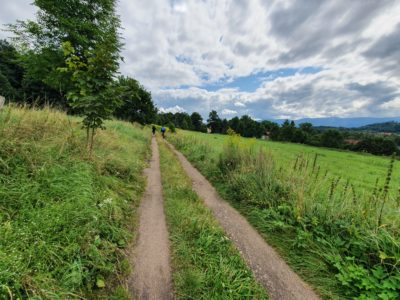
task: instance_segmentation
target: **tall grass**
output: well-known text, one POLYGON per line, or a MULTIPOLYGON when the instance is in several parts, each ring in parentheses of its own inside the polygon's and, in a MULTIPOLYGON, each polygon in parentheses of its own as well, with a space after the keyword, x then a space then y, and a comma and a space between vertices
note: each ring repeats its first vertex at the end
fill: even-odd
POLYGON ((269 241, 276 246, 294 268, 326 298, 393 299, 400 297, 400 242, 399 233, 400 223, 399 210, 394 191, 397 189, 391 182, 391 174, 396 165, 394 158, 389 164, 386 179, 383 186, 377 185, 373 192, 359 190, 348 180, 332 174, 329 170, 320 167, 317 156, 311 157, 301 154, 291 164, 278 168, 272 153, 261 151, 253 146, 254 142, 234 135, 227 139, 217 161, 212 161, 212 143, 201 143, 194 138, 189 141, 178 136, 171 137, 172 142, 187 155, 195 164, 216 186, 226 199, 230 200, 269 241), (203 158, 201 153, 206 147, 209 155, 203 158))
POLYGON ((172 257, 174 272, 174 283, 177 299, 266 299, 267 296, 261 286, 257 284, 251 272, 246 266, 240 255, 226 236, 210 212, 192 189, 192 183, 183 170, 174 154, 162 143, 160 144, 162 178, 164 193, 165 208, 171 243, 172 257))
POLYGON ((63 113, 48 108, 41 110, 13 107, 9 106, 0 111, 0 299, 15 298, 53 299, 112 298, 112 287, 118 286, 129 269, 123 250, 131 239, 135 223, 136 209, 144 184, 141 172, 149 152, 149 141, 144 132, 126 123, 111 121, 106 124, 108 130, 99 133, 93 157, 89 160, 85 145, 85 137, 80 127, 78 118, 68 117, 63 113))

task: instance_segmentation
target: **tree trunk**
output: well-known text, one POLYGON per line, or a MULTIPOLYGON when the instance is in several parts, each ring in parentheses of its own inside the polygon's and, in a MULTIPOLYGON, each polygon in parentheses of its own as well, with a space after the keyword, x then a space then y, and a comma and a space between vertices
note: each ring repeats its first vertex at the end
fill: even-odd
POLYGON ((89 149, 89 142, 90 128, 88 125, 86 128, 86 148, 89 149))
POLYGON ((90 159, 92 156, 93 146, 94 142, 95 130, 95 128, 92 128, 91 138, 90 142, 89 155, 90 159))

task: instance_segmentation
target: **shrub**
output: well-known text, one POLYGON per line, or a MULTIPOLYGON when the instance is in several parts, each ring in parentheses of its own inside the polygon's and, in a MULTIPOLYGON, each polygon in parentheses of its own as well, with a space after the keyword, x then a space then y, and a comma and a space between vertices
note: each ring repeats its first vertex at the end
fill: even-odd
POLYGON ((173 123, 169 123, 168 126, 170 132, 172 133, 176 133, 176 129, 174 124, 173 123))

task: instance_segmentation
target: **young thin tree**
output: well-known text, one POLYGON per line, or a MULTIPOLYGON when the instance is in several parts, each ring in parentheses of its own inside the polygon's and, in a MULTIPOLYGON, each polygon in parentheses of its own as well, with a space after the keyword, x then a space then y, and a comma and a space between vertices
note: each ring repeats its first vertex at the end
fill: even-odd
POLYGON ((68 97, 71 107, 79 111, 83 116, 83 125, 86 130, 87 136, 87 145, 90 157, 92 153, 95 134, 98 128, 104 129, 104 121, 112 116, 115 110, 123 103, 119 95, 119 91, 114 82, 113 77, 117 70, 118 64, 117 59, 110 54, 110 47, 112 47, 112 41, 105 41, 97 45, 95 49, 87 51, 85 54, 87 62, 78 56, 75 50, 68 41, 62 45, 66 59, 67 67, 59 70, 72 73, 72 80, 74 84, 74 88, 68 93, 68 97))
POLYGON ((48 74, 52 71, 61 70, 61 80, 56 81, 40 79, 50 85, 55 86, 62 82, 69 82, 66 91, 69 105, 84 117, 83 124, 86 129, 88 149, 91 155, 96 128, 104 128, 104 120, 110 117, 115 110, 120 104, 118 97, 118 90, 114 85, 114 78, 119 66, 121 44, 118 33, 120 26, 120 21, 115 11, 116 7, 116 0, 87 0, 83 1, 71 0, 56 1, 50 0, 36 0, 32 3, 38 7, 37 21, 22 21, 10 26, 10 30, 15 33, 21 44, 25 44, 27 48, 42 55, 45 51, 53 53, 56 58, 59 52, 61 62, 54 62, 49 70, 44 67, 37 74, 48 74))

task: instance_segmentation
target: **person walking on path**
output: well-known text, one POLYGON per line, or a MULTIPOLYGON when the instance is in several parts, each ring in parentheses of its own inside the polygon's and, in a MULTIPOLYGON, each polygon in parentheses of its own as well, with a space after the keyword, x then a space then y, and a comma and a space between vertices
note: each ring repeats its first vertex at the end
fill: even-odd
POLYGON ((165 135, 166 129, 163 125, 161 129, 162 137, 165 138, 165 135))
POLYGON ((156 130, 156 128, 153 124, 152 129, 152 135, 155 136, 156 130))

